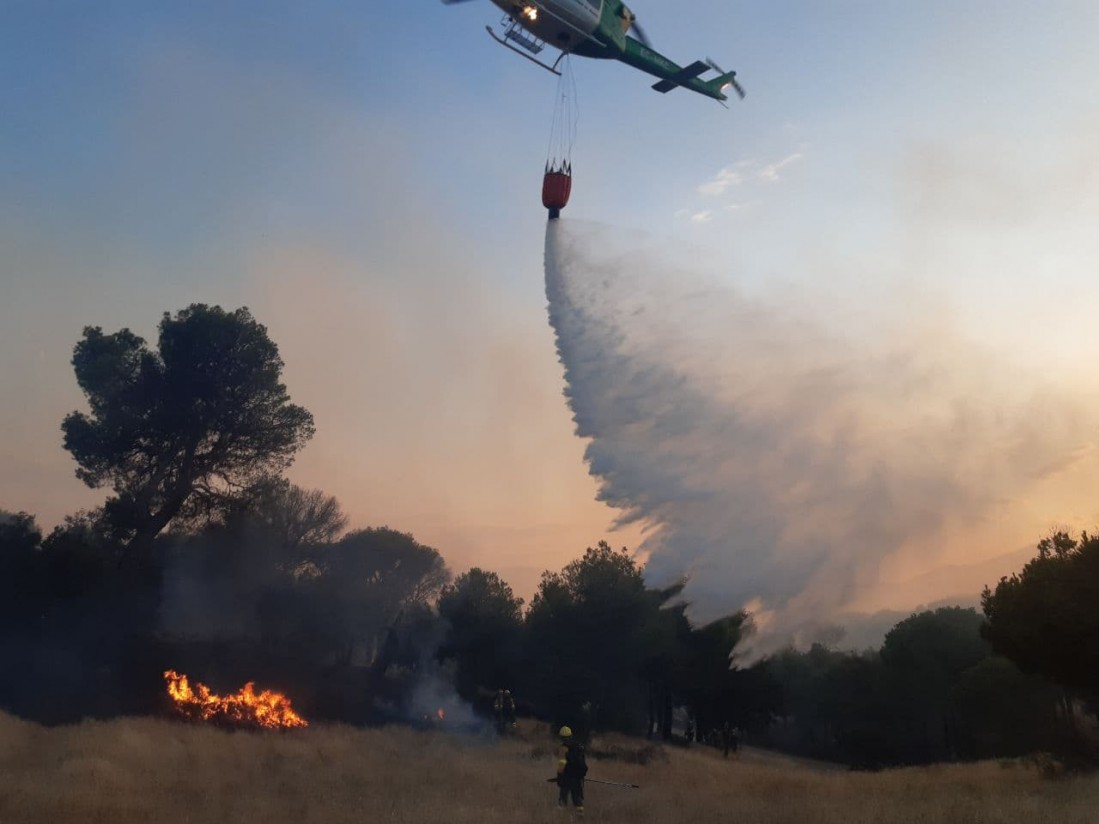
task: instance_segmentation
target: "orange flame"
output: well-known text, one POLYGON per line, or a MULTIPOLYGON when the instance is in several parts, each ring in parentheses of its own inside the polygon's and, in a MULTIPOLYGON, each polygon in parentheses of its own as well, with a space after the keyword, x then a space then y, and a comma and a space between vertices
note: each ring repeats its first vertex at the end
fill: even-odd
POLYGON ((289 699, 281 693, 265 690, 257 694, 254 689, 254 682, 249 682, 237 693, 225 696, 215 694, 204 684, 196 682, 193 689, 186 675, 181 675, 172 669, 163 673, 167 683, 167 691, 180 713, 194 720, 215 721, 240 726, 266 728, 284 728, 307 727, 307 722, 293 710, 289 699))
POLYGON ((443 708, 438 708, 436 711, 436 718, 440 721, 445 721, 445 712, 443 708))

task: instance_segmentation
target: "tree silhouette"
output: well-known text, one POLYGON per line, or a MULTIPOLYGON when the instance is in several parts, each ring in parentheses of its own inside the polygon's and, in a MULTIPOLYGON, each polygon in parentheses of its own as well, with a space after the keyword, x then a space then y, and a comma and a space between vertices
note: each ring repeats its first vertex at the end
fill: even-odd
POLYGON ((886 634, 880 655, 892 680, 892 689, 901 701, 898 712, 907 718, 918 742, 921 760, 931 760, 931 754, 941 750, 956 758, 963 746, 960 714, 956 705, 954 690, 963 673, 989 656, 989 647, 980 637, 981 620, 975 610, 958 607, 946 607, 913 615, 901 621, 886 634))
POLYGON ((734 670, 732 660, 735 649, 745 636, 748 617, 746 612, 740 611, 697 627, 692 627, 684 640, 683 667, 679 675, 678 693, 689 707, 699 732, 720 728, 724 722, 732 722, 738 704, 743 703, 741 692, 743 681, 738 671, 734 670))
POLYGON ((72 357, 76 378, 88 401, 91 413, 73 411, 63 421, 64 445, 78 463, 77 476, 93 489, 109 484, 115 494, 104 504, 107 520, 126 553, 145 548, 172 521, 210 512, 234 495, 284 470, 314 430, 311 414, 290 402, 286 388, 280 381, 283 364, 275 344, 246 308, 229 311, 196 303, 172 316, 166 313, 160 321, 157 351, 150 350, 144 340, 127 329, 107 335, 98 327, 86 327, 72 357))
POLYGON ((24 512, 12 513, 5 510, 0 510, 0 550, 4 557, 23 554, 33 551, 40 543, 42 536, 34 517, 24 512))
POLYGON ((40 595, 42 580, 39 547, 43 537, 34 517, 24 512, 13 513, 0 509, 0 631, 9 629, 17 623, 27 620, 29 608, 40 595))
POLYGON ((350 663, 357 654, 376 660, 387 632, 406 611, 433 606, 450 574, 438 550, 415 541, 413 535, 384 527, 352 531, 335 544, 320 547, 314 555, 314 562, 319 574, 314 583, 319 606, 330 619, 329 629, 342 646, 342 663, 350 663))
POLYGON ((270 527, 284 550, 291 552, 307 546, 327 543, 337 540, 349 522, 337 499, 319 489, 307 490, 279 477, 260 484, 240 503, 239 517, 254 519, 270 527))
POLYGON ((982 606, 986 619, 981 632, 996 651, 1015 662, 1025 672, 1038 673, 1093 701, 1099 698, 1099 580, 1099 537, 1083 533, 1078 541, 1061 531, 1038 543, 1038 553, 1020 573, 1001 579, 994 591, 986 588, 982 596, 982 606))
POLYGON ((558 573, 545 573, 527 616, 528 657, 532 687, 540 693, 546 710, 556 721, 580 728, 594 721, 604 726, 640 732, 646 716, 647 688, 642 671, 645 654, 644 640, 648 617, 656 607, 645 588, 640 566, 625 550, 616 551, 603 541, 558 573))
POLYGON ((494 690, 513 686, 518 665, 522 627, 522 599, 516 598, 511 589, 496 573, 474 568, 458 577, 453 584, 443 588, 438 604, 438 612, 447 625, 446 634, 438 654, 441 660, 454 660, 457 666, 456 687, 460 695, 472 702, 480 689, 494 690))

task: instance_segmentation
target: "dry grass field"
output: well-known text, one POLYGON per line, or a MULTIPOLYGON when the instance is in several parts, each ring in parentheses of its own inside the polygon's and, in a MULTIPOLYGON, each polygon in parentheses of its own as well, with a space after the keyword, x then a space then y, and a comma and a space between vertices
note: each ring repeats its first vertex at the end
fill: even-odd
MULTIPOLYGON (((523 741, 494 742, 406 729, 362 730, 343 727, 319 727, 284 733, 232 733, 163 720, 133 719, 45 729, 0 714, 0 823, 7 824, 206 824, 237 822, 264 824, 362 824, 366 822, 489 824, 520 822, 560 822, 571 817, 555 808, 555 787, 543 781, 553 772, 548 736, 532 730, 523 741)), ((589 776, 641 784, 640 791, 588 785, 587 821, 637 824, 720 821, 807 824, 1022 822, 1029 824, 1085 824, 1099 821, 1099 777, 1043 779, 1030 766, 991 763, 890 771, 875 774, 845 773, 754 753, 729 763, 707 750, 669 750, 645 765, 624 760, 592 759, 589 776)), ((641 744, 622 739, 596 742, 594 750, 636 752, 641 744)))

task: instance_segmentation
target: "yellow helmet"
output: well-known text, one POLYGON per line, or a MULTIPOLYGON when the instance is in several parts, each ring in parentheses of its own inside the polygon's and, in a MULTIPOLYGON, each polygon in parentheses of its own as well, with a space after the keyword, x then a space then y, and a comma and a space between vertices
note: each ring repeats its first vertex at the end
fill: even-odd
POLYGON ((564 739, 571 738, 573 734, 571 728, 566 725, 561 727, 558 733, 560 737, 564 739))

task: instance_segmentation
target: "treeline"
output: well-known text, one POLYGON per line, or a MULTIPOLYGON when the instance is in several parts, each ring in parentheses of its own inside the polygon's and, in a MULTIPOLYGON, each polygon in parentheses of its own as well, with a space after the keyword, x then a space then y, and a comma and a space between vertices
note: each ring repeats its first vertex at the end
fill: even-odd
POLYGON ((163 709, 162 672, 170 667, 226 689, 253 679, 289 692, 303 712, 314 718, 363 723, 420 720, 447 691, 488 719, 496 689, 508 688, 518 697, 520 711, 584 729, 596 726, 670 737, 674 706, 687 705, 695 716, 720 725, 738 675, 728 664, 746 625, 742 612, 699 628, 689 624, 678 588, 649 590, 633 557, 602 542, 558 573, 547 573, 528 608, 495 573, 475 568, 453 579, 438 551, 388 527, 341 532, 345 520, 335 499, 281 482, 219 522, 158 537, 140 561, 118 565, 122 549, 103 536, 102 512, 75 516, 44 537, 28 514, 0 516, 3 679, 0 683, 0 706, 50 723, 163 709))
POLYGON ((1069 717, 1064 711, 1062 692, 1041 676, 1024 674, 1009 660, 996 654, 981 636, 982 618, 972 609, 953 607, 918 613, 900 622, 888 633, 879 651, 842 652, 815 645, 805 652, 786 650, 761 664, 781 694, 781 705, 769 724, 756 732, 758 742, 789 752, 867 767, 1022 755, 1039 751, 1067 751, 1072 745, 1069 717))
POLYGON ((661 592, 647 590, 634 559, 602 544, 558 573, 548 573, 528 610, 497 576, 475 569, 453 581, 439 552, 389 528, 347 531, 347 520, 334 498, 290 485, 281 475, 315 430, 310 413, 289 401, 277 347, 249 312, 196 304, 161 319, 155 347, 127 329, 110 334, 89 326, 74 348, 72 363, 88 409, 66 415, 61 428, 79 479, 91 487, 110 489, 102 508, 76 514, 45 536, 27 513, 0 518, 0 643, 6 664, 0 685, 0 703, 21 714, 47 721, 156 710, 164 700, 160 672, 175 668, 224 689, 251 679, 282 686, 312 717, 364 722, 417 718, 450 689, 481 710, 501 685, 514 689, 526 710, 582 727, 596 724, 671 735, 673 701, 688 701, 696 715, 713 717, 732 677, 728 664, 746 618, 740 613, 697 629, 687 622, 678 586, 661 592))
POLYGON ((973 610, 952 608, 920 613, 898 623, 887 635, 880 649, 857 654, 836 652, 816 645, 807 652, 787 651, 762 663, 782 695, 782 704, 771 724, 758 732, 762 741, 788 750, 863 766, 874 766, 1053 752, 1073 760, 1093 762, 1099 755, 1099 730, 1096 725, 1099 693, 1099 537, 1084 532, 1078 539, 1059 531, 1038 543, 1035 557, 1023 569, 981 593, 983 618, 973 610))
POLYGON ((805 652, 788 650, 748 666, 735 666, 751 617, 740 611, 701 626, 690 621, 682 583, 662 590, 647 587, 640 564, 628 553, 600 543, 558 572, 547 571, 528 606, 493 572, 476 568, 454 578, 439 551, 390 528, 352 529, 334 497, 290 485, 282 473, 314 432, 310 413, 289 401, 277 348, 248 311, 196 305, 162 319, 155 348, 127 329, 110 335, 89 327, 74 349, 73 366, 89 410, 68 415, 61 426, 82 482, 110 490, 103 507, 71 516, 46 535, 27 513, 0 515, 0 707, 50 724, 94 716, 164 711, 163 670, 175 669, 224 690, 251 680, 286 691, 306 717, 358 723, 419 722, 447 702, 474 709, 450 723, 476 725, 490 716, 495 690, 512 689, 521 712, 585 731, 598 727, 663 738, 710 738, 723 727, 738 727, 755 743, 866 767, 1051 751, 1085 752, 1099 682, 1099 540, 1058 534, 1044 541, 1026 569, 983 594, 983 616, 960 607, 921 613, 896 624, 879 650, 844 652, 818 645, 805 652))

